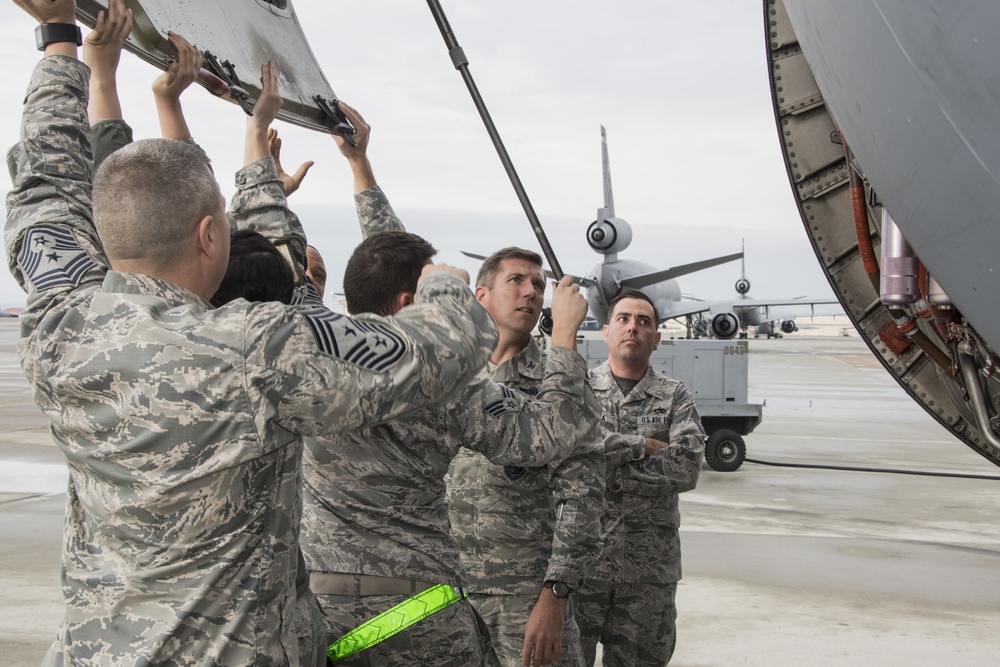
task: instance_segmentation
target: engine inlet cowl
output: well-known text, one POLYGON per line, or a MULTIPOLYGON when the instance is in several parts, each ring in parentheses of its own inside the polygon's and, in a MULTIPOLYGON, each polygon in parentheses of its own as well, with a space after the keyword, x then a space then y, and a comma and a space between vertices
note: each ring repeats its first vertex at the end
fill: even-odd
POLYGON ((606 218, 591 223, 587 230, 587 241, 591 248, 600 253, 608 255, 622 252, 630 245, 632 238, 632 231, 630 225, 624 220, 616 218, 606 218))
POLYGON ((721 313, 714 316, 711 321, 711 327, 713 335, 717 338, 724 339, 729 339, 735 336, 739 328, 739 323, 734 313, 721 313))

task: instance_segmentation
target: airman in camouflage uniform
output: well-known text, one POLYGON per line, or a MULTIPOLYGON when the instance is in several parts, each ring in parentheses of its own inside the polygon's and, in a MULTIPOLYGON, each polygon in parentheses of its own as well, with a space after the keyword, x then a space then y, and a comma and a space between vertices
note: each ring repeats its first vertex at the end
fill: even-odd
MULTIPOLYGON (((556 596, 556 586, 576 590, 596 558, 601 545, 600 511, 605 465, 597 447, 577 449, 568 456, 539 468, 495 464, 473 450, 461 451, 450 468, 448 495, 452 531, 460 543, 462 563, 469 572, 470 599, 486 622, 502 666, 509 667, 531 664, 582 665, 582 649, 570 599, 556 596)), ((501 342, 491 359, 489 378, 522 394, 537 395, 546 365, 552 363, 552 352, 546 357, 530 335, 539 317, 544 288, 540 257, 529 251, 508 249, 485 261, 477 279, 476 297, 489 309, 501 330, 501 342)))
POLYGON ((605 334, 611 358, 589 373, 590 382, 603 407, 602 425, 606 430, 607 487, 604 499, 605 542, 598 565, 589 574, 575 600, 587 665, 594 663, 597 641, 603 644, 603 665, 618 667, 660 667, 668 662, 675 647, 675 592, 681 576, 678 494, 695 488, 703 456, 705 435, 690 392, 681 383, 654 372, 647 361, 659 341, 658 316, 652 303, 640 292, 627 290, 612 302, 605 334))
MULTIPOLYGON (((62 559, 66 616, 46 663, 84 665, 131 664, 298 665, 297 628, 290 627, 289 612, 296 603, 295 575, 298 543, 300 434, 349 430, 439 401, 473 378, 497 340, 492 322, 460 280, 443 273, 422 280, 416 299, 421 304, 396 318, 366 325, 368 344, 376 334, 393 341, 380 369, 346 359, 343 345, 355 323, 326 311, 297 312, 280 305, 238 302, 215 310, 206 301, 225 268, 228 232, 218 187, 198 149, 172 141, 137 142, 108 159, 94 188, 96 206, 91 217, 91 149, 87 119, 88 68, 75 59, 76 45, 54 44, 34 71, 27 95, 19 144, 7 155, 14 188, 7 198, 6 248, 11 271, 28 294, 19 349, 24 370, 70 468, 62 559), (96 234, 109 208, 138 203, 128 197, 156 196, 187 180, 214 193, 196 232, 211 235, 215 255, 205 259, 206 276, 190 276, 192 289, 149 273, 110 270, 119 264, 140 267, 121 258, 111 238, 96 234), (147 195, 129 191, 113 201, 101 200, 108 179, 138 168, 135 159, 155 161, 166 153, 180 164, 147 195)), ((295 221, 283 207, 256 208, 255 191, 268 187, 274 169, 252 164, 241 180, 244 216, 295 221)), ((38 20, 73 23, 75 2, 33 2, 38 20)), ((166 266, 175 266, 168 249, 152 246, 166 266)), ((156 220, 136 219, 132 226, 156 224, 156 220)), ((149 228, 133 232, 148 243, 149 228)), ((289 236, 301 240, 296 223, 289 236)))
MULTIPOLYGON (((494 463, 540 467, 574 450, 583 437, 591 448, 596 440, 596 405, 584 381, 587 367, 582 357, 569 347, 553 347, 545 373, 539 368, 538 391, 532 399, 481 377, 463 389, 456 400, 411 413, 403 418, 331 439, 306 438, 304 506, 302 543, 311 583, 325 617, 332 641, 436 582, 462 587, 466 581, 459 559, 458 544, 450 533, 443 477, 460 447, 472 447, 494 463)), ((402 632, 336 664, 374 666, 427 665, 465 667, 490 664, 489 636, 471 605, 464 601, 434 613, 402 632)), ((356 175, 356 203, 364 237, 402 231, 403 226, 372 177, 365 153, 370 129, 352 108, 341 105, 357 129, 355 149, 342 145, 356 175)), ((585 303, 575 287, 564 285, 553 302, 576 302, 579 318, 563 323, 562 339, 575 343, 575 332, 585 313, 585 303)), ((344 283, 349 307, 354 308, 348 275, 344 283)))

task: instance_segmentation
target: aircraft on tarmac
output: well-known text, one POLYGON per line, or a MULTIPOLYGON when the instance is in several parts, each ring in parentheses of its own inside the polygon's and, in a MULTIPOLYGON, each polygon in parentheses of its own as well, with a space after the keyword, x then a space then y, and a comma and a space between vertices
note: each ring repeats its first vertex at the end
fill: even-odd
POLYGON ((775 119, 790 184, 817 258, 846 313, 881 364, 926 412, 978 454, 1000 466, 1000 355, 1000 311, 995 307, 1000 278, 997 256, 1000 238, 1000 143, 995 121, 1000 114, 996 61, 1000 56, 1000 4, 961 0, 943 5, 933 0, 831 3, 823 0, 763 0, 764 30, 775 119))
MULTIPOLYGON (((814 312, 814 306, 840 303, 835 299, 811 299, 805 296, 786 299, 752 299, 749 295, 751 284, 746 276, 745 261, 745 242, 741 252, 741 274, 735 285, 737 296, 733 303, 733 312, 737 318, 739 327, 739 339, 747 338, 751 330, 755 338, 763 335, 770 339, 800 330, 795 318, 798 314, 785 310, 778 310, 774 307, 810 306, 814 312)), ((714 333, 710 321, 703 317, 698 317, 694 323, 694 333, 699 336, 710 336, 714 333)))
MULTIPOLYGON (((673 319, 685 319, 689 326, 689 336, 731 339, 742 331, 741 339, 749 327, 765 326, 774 321, 777 313, 770 310, 773 306, 799 306, 839 303, 834 299, 809 299, 805 297, 790 299, 749 299, 750 284, 745 275, 745 264, 736 285, 736 299, 713 301, 693 299, 684 300, 675 278, 743 258, 744 251, 662 270, 636 260, 618 258, 619 254, 628 248, 632 240, 632 229, 627 221, 615 215, 606 130, 601 126, 604 206, 597 211, 597 218, 586 230, 588 245, 605 258, 578 281, 586 291, 591 313, 599 324, 607 324, 608 304, 625 288, 638 289, 651 298, 659 313, 661 323, 673 319)), ((797 330, 794 314, 782 313, 778 324, 786 334, 797 330)), ((481 255, 464 252, 467 257, 486 259, 481 255)))

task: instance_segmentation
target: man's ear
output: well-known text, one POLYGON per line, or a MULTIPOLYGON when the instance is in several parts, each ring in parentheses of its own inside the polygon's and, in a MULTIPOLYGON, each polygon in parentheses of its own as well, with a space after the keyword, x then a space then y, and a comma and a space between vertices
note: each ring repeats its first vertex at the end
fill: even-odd
POLYGON ((210 215, 206 215, 197 223, 196 230, 196 244, 199 250, 203 253, 210 259, 215 259, 216 255, 220 250, 217 227, 214 223, 214 217, 210 215))
POLYGON ((394 305, 394 312, 398 312, 401 309, 411 305, 415 302, 415 292, 400 292, 396 297, 394 305))
POLYGON ((474 292, 475 296, 480 304, 485 305, 485 300, 488 295, 488 291, 486 287, 480 285, 475 287, 474 292))

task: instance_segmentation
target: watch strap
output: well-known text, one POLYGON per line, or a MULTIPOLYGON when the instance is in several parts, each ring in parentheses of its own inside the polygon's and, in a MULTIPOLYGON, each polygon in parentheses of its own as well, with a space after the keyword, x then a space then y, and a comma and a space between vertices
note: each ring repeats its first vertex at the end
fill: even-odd
POLYGON ((67 42, 73 42, 78 46, 82 45, 82 32, 79 26, 75 24, 61 23, 42 23, 35 28, 36 46, 39 51, 44 51, 49 44, 67 42))

